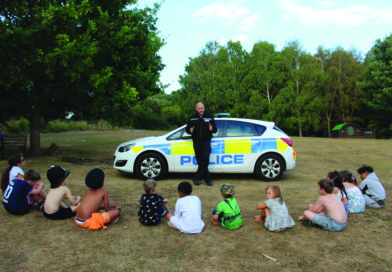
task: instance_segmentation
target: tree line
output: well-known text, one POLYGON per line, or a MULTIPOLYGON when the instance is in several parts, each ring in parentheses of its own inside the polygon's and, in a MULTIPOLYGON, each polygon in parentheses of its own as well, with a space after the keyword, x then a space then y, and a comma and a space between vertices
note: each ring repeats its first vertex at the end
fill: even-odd
POLYGON ((43 122, 64 118, 72 112, 74 120, 105 120, 116 126, 152 129, 169 129, 183 124, 194 109, 196 103, 202 101, 210 113, 227 112, 233 117, 256 118, 274 122, 291 135, 322 135, 323 131, 343 122, 355 122, 362 126, 375 128, 379 137, 389 138, 392 134, 392 77, 392 36, 378 40, 364 58, 356 51, 340 48, 328 49, 321 47, 312 55, 305 51, 299 41, 289 41, 281 51, 277 51, 274 45, 263 41, 255 43, 250 53, 243 49, 240 42, 230 42, 222 46, 215 42, 208 42, 197 57, 190 58, 183 75, 179 75, 180 89, 167 95, 159 81, 160 73, 165 66, 158 52, 165 42, 160 36, 156 23, 157 19, 158 3, 152 8, 136 8, 133 0, 58 0, 34 0, 30 1, 0 1, 0 94, 1 98, 0 125, 11 119, 26 118, 29 122, 31 156, 40 153, 40 131, 43 122))
POLYGON ((338 47, 330 50, 319 46, 313 55, 305 51, 298 40, 288 42, 281 51, 277 51, 274 45, 265 41, 256 42, 250 53, 243 49, 240 42, 228 42, 224 47, 215 42, 208 42, 197 57, 191 58, 185 68, 185 73, 179 77, 181 88, 170 95, 173 103, 180 106, 183 118, 191 113, 197 101, 203 101, 207 109, 213 113, 223 112, 230 113, 232 117, 252 118, 272 121, 292 135, 304 136, 309 135, 323 135, 326 130, 329 134, 334 126, 341 123, 355 122, 364 128, 375 128, 379 137, 388 138, 392 135, 392 107, 388 105, 392 98, 392 53, 392 35, 382 40, 378 40, 364 59, 359 52, 338 47))

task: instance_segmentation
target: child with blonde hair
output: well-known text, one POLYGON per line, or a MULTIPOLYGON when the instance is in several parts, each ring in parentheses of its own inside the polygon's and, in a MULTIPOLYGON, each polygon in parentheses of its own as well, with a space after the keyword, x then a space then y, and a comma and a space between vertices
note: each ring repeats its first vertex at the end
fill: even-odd
POLYGON ((151 179, 147 179, 143 185, 145 193, 141 197, 140 202, 139 200, 140 205, 140 209, 138 213, 138 217, 140 222, 144 225, 148 225, 152 226, 157 225, 160 221, 162 216, 166 214, 171 212, 167 206, 168 200, 163 198, 161 195, 156 193, 157 189, 155 180, 151 179))
POLYGON ((287 207, 282 197, 281 191, 279 186, 275 185, 271 185, 266 187, 265 191, 267 198, 267 200, 258 204, 256 208, 257 210, 261 210, 261 215, 254 217, 255 221, 263 224, 269 231, 273 231, 277 232, 282 231, 295 225, 293 218, 289 215, 287 207))

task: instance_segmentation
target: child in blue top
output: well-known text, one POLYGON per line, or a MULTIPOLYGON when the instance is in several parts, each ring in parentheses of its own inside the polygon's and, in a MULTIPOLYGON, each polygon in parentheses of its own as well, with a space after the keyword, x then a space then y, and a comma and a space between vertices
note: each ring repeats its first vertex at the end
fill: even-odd
POLYGON ((38 182, 42 179, 39 173, 34 170, 30 169, 25 173, 24 180, 20 179, 15 179, 9 182, 9 184, 4 194, 3 203, 4 208, 10 213, 16 215, 23 215, 30 212, 35 202, 36 202, 40 205, 40 209, 43 209, 44 203, 45 198, 46 200, 46 194, 43 189, 44 185, 42 182, 38 182))
POLYGON ((263 224, 270 231, 278 232, 284 230, 288 228, 292 228, 295 224, 293 218, 289 215, 287 207, 282 197, 280 187, 276 185, 269 185, 265 190, 267 200, 258 204, 256 208, 257 210, 261 210, 261 215, 254 217, 255 221, 263 224))

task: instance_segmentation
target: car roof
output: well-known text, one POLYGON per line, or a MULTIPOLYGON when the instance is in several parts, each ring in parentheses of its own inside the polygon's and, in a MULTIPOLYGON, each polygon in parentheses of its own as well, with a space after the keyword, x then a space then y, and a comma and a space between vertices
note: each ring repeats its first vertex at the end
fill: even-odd
POLYGON ((233 121, 246 122, 258 124, 270 127, 272 127, 276 124, 274 122, 264 121, 256 119, 238 118, 233 118, 226 117, 222 118, 215 118, 216 122, 218 120, 226 121, 225 120, 229 121, 233 121))

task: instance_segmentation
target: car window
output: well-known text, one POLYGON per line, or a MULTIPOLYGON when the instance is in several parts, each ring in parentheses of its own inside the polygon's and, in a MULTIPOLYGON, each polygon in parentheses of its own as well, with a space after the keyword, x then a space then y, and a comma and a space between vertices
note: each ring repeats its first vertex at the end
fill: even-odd
POLYGON ((266 130, 266 127, 264 126, 259 125, 255 125, 255 127, 257 131, 258 136, 259 136, 263 135, 266 130))
POLYGON ((180 130, 174 133, 168 137, 167 136, 167 140, 176 140, 181 139, 182 135, 185 131, 186 134, 185 129, 180 129, 180 130))
POLYGON ((226 132, 227 137, 240 137, 255 136, 255 132, 252 124, 241 122, 228 121, 227 123, 227 127, 226 132))
POLYGON ((274 126, 273 129, 278 131, 282 133, 286 133, 285 132, 281 130, 281 129, 276 126, 274 126))
POLYGON ((213 133, 213 137, 215 138, 220 136, 221 135, 220 133, 222 129, 224 121, 223 123, 223 121, 215 120, 215 121, 217 128, 217 132, 215 133, 213 133))

